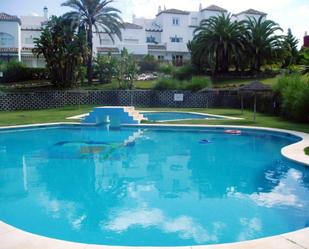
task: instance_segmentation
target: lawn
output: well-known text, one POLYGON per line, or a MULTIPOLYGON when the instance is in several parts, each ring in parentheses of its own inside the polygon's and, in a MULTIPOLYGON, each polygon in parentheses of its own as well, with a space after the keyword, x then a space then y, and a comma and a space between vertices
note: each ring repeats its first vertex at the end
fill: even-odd
POLYGON ((309 156, 309 147, 308 147, 306 148, 305 148, 304 152, 305 150, 305 154, 309 156))
MULTIPOLYGON (((201 108, 179 109, 151 108, 153 109, 146 108, 140 109, 140 110, 177 111, 184 111, 197 112, 238 117, 245 118, 242 120, 202 120, 180 121, 168 122, 174 124, 197 124, 220 125, 238 125, 251 126, 268 127, 300 131, 309 133, 309 124, 302 123, 298 123, 287 121, 279 117, 258 113, 256 124, 253 120, 253 113, 250 111, 244 111, 243 116, 240 110, 236 109, 213 109, 211 108, 207 109, 201 108)), ((66 107, 56 109, 52 109, 32 111, 0 112, 0 126, 41 123, 56 122, 70 122, 70 120, 66 120, 66 117, 82 114, 90 111, 93 106, 90 105, 66 107)))
POLYGON ((272 86, 277 83, 277 81, 281 76, 277 75, 279 76, 268 78, 249 79, 222 79, 212 80, 213 86, 216 88, 233 88, 250 83, 253 81, 257 80, 260 81, 265 84, 268 85, 272 86))

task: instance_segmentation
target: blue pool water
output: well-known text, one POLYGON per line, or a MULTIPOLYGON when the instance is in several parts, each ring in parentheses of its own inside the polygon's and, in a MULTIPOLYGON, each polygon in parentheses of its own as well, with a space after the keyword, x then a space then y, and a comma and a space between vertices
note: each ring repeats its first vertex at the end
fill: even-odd
POLYGON ((208 118, 215 119, 222 119, 222 117, 216 116, 205 115, 192 113, 180 112, 143 112, 144 117, 145 117, 150 121, 163 121, 180 120, 184 120, 203 119, 210 119, 208 118))
POLYGON ((56 127, 6 131, 0 132, 0 219, 7 223, 30 232, 54 238, 78 242, 111 245, 142 246, 177 246, 222 243, 248 240, 292 231, 309 226, 309 169, 285 159, 280 154, 281 148, 298 140, 296 137, 264 132, 243 131, 242 135, 238 136, 224 134, 223 129, 209 130, 211 129, 126 128, 111 130, 101 127, 60 126, 56 127))

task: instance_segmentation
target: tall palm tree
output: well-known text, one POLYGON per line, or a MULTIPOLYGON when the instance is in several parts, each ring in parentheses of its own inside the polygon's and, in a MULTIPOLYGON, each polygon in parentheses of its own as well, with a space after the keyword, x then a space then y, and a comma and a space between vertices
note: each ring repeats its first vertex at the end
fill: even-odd
POLYGON ((283 31, 278 24, 271 20, 265 20, 263 15, 258 18, 259 19, 249 17, 244 23, 246 28, 246 32, 247 40, 249 44, 248 52, 252 59, 251 64, 251 69, 256 71, 260 71, 261 65, 267 61, 267 60, 271 60, 274 56, 274 50, 280 46, 280 39, 283 37, 275 34, 278 31, 283 31))
POLYGON ((244 30, 242 22, 237 22, 232 20, 231 14, 225 15, 224 14, 220 16, 215 16, 208 19, 202 20, 199 27, 195 31, 195 36, 192 43, 193 47, 192 53, 196 53, 204 57, 207 57, 210 65, 213 64, 215 73, 220 72, 227 72, 232 61, 232 58, 240 54, 240 51, 244 50, 244 38, 243 36, 244 30))
POLYGON ((80 26, 85 28, 87 32, 87 39, 89 52, 88 56, 87 65, 88 83, 91 84, 92 83, 93 75, 92 61, 93 55, 93 32, 94 30, 99 34, 103 32, 109 35, 113 42, 116 35, 121 40, 121 28, 123 28, 123 22, 120 16, 121 11, 115 8, 110 6, 113 0, 66 0, 62 5, 73 9, 73 11, 67 13, 63 16, 72 19, 79 23, 80 26))

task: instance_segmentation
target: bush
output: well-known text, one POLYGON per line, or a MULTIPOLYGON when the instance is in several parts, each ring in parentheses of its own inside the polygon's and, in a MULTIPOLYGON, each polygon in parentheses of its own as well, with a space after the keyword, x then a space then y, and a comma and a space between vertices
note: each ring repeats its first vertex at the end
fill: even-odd
POLYGON ((179 81, 176 80, 171 78, 162 78, 158 79, 154 87, 154 89, 159 90, 175 90, 179 88, 179 81))
POLYGON ((173 65, 166 63, 162 63, 161 65, 160 63, 159 70, 160 72, 167 75, 171 75, 174 71, 175 70, 173 65))
POLYGON ((185 65, 185 66, 177 68, 173 73, 173 78, 180 80, 190 80, 192 77, 196 72, 195 68, 191 65, 185 65))
POLYGON ((114 76, 116 76, 116 72, 117 62, 118 64, 117 58, 114 57, 110 54, 105 56, 98 54, 96 59, 95 60, 94 68, 95 76, 97 76, 98 77, 100 82, 103 83, 111 83, 114 76))
POLYGON ((139 73, 144 73, 155 72, 159 70, 159 64, 157 60, 156 60, 154 56, 150 55, 146 55, 142 60, 138 62, 139 69, 139 73))
POLYGON ((309 121, 309 83, 303 79, 302 79, 300 75, 292 75, 292 76, 280 78, 274 88, 275 95, 279 98, 282 106, 282 112, 283 116, 300 121, 309 121))
POLYGON ((16 61, 9 61, 8 63, 4 63, 1 67, 3 71, 3 76, 4 77, 0 78, 0 82, 9 83, 10 83, 33 80, 41 80, 48 79, 48 71, 44 68, 27 68, 23 63, 16 61))
POLYGON ((184 88, 185 90, 198 91, 206 88, 211 87, 211 81, 209 77, 201 76, 194 76, 191 81, 184 85, 184 88))

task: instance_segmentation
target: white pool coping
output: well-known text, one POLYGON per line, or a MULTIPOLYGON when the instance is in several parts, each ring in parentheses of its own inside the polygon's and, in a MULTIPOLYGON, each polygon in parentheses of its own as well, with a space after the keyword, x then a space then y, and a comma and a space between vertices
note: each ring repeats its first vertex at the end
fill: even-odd
MULTIPOLYGON (((3 249, 131 249, 135 248, 142 249, 170 249, 174 248, 183 249, 252 249, 309 249, 309 227, 292 232, 264 238, 240 242, 221 244, 195 246, 173 247, 159 247, 109 246, 78 243, 54 239, 27 232, 0 221, 0 248, 3 249)), ((302 164, 309 166, 309 157, 305 155, 304 150, 305 147, 309 146, 309 134, 301 132, 280 129, 260 127, 238 126, 216 125, 192 125, 148 124, 142 124, 140 125, 126 125, 124 126, 149 127, 187 127, 214 128, 219 127, 223 128, 246 129, 253 129, 269 131, 282 132, 297 136, 302 138, 301 141, 282 148, 281 152, 287 158, 302 164)), ((60 123, 52 123, 12 126, 0 127, 0 130, 11 129, 46 127, 58 125, 81 125, 78 123, 72 123, 62 122, 60 123)))

